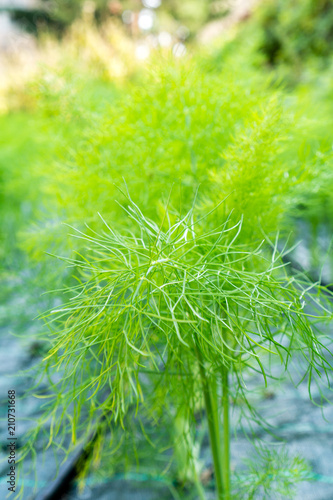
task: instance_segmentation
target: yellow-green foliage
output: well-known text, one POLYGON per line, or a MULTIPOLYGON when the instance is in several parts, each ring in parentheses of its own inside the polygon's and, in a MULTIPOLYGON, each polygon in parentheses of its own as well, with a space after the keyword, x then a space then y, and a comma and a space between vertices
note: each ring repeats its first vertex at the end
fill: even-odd
MULTIPOLYGON (((20 197, 29 200, 39 223, 25 232, 23 243, 40 260, 47 250, 65 255, 71 245, 83 252, 64 260, 71 266, 79 283, 67 305, 51 311, 51 349, 44 366, 47 371, 59 366, 65 373, 50 400, 51 430, 50 443, 70 431, 73 444, 83 436, 88 436, 102 414, 112 424, 130 418, 132 407, 143 404, 154 420, 162 415, 165 407, 177 406, 178 397, 194 418, 198 404, 198 371, 206 363, 212 374, 227 366, 236 374, 247 368, 259 369, 266 376, 262 363, 265 348, 278 353, 283 364, 294 348, 309 360, 309 388, 311 377, 327 369, 317 335, 317 326, 307 322, 304 297, 309 289, 308 304, 313 301, 312 284, 307 279, 294 287, 294 279, 281 272, 276 239, 272 249, 267 243, 262 253, 252 243, 265 233, 276 233, 297 204, 307 202, 308 194, 314 186, 315 195, 328 194, 322 179, 331 180, 329 134, 322 134, 314 121, 306 120, 298 108, 307 100, 301 91, 292 98, 284 91, 275 87, 244 58, 224 50, 216 67, 211 56, 173 61, 154 61, 151 70, 117 90, 105 82, 67 73, 38 81, 36 87, 38 129, 25 130, 26 162, 20 161, 11 172, 12 153, 1 157, 6 187, 11 186, 10 194, 18 208, 20 197), (159 381, 153 395, 151 380, 166 352, 170 352, 164 387, 159 381), (123 211, 116 202, 124 199, 117 187, 123 187, 125 181, 133 201, 123 211), (76 232, 77 239, 67 237, 68 229, 60 222, 68 222, 80 230, 86 222, 94 231, 76 232), (179 367, 188 369, 189 379, 174 378, 179 367), (28 144, 37 132, 41 134, 39 148, 28 144), (224 222, 229 218, 233 231, 224 238, 224 222), (193 220, 197 220, 198 234, 193 236, 193 220), (27 178, 30 182, 27 193, 21 188, 27 178), (280 333, 289 343, 287 348, 280 338, 280 333), (21 179, 19 167, 26 168, 21 179), (141 380, 141 367, 147 377, 141 380)), ((51 288, 53 279, 49 270, 46 274, 51 288)), ((179 450, 179 460, 184 460, 184 449, 179 450)), ((318 321, 328 312, 320 309, 318 321)), ((53 261, 47 260, 46 269, 53 267, 53 261)), ((311 104, 304 113, 311 117, 311 104)), ((65 273, 59 273, 61 281, 65 283, 65 273)), ((186 444, 192 448, 192 434, 186 444)))
POLYGON ((141 75, 117 88, 109 82, 65 69, 57 74, 49 72, 35 81, 32 94, 38 106, 34 114, 21 114, 20 136, 25 145, 25 153, 17 157, 12 146, 10 123, 15 124, 15 114, 2 119, 7 125, 9 137, 0 156, 4 192, 11 194, 17 217, 13 233, 24 233, 20 241, 37 259, 44 259, 46 251, 60 253, 72 245, 62 221, 82 228, 85 222, 98 231, 100 226, 99 212, 114 226, 128 224, 116 202, 118 195, 117 187, 127 185, 133 199, 154 219, 162 217, 166 201, 178 211, 188 210, 198 189, 197 209, 205 212, 226 198, 217 212, 222 219, 233 210, 236 222, 242 216, 244 220, 242 235, 243 240, 274 232, 283 225, 290 232, 290 218, 285 225, 285 215, 293 214, 296 206, 304 207, 307 216, 325 217, 320 206, 331 207, 331 146, 329 134, 329 112, 325 111, 330 100, 329 85, 325 86, 325 98, 319 98, 311 82, 291 94, 273 85, 268 78, 251 65, 256 52, 236 44, 212 55, 205 54, 175 62, 166 58, 161 61, 153 60, 149 71, 142 71, 141 75), (29 217, 22 219, 22 204, 29 207, 29 217), (313 114, 313 101, 318 104, 318 120, 313 114))
MULTIPOLYGON (((296 155, 291 161, 287 158, 294 147, 292 107, 285 105, 285 96, 248 65, 241 67, 228 58, 220 70, 208 69, 199 61, 191 59, 178 63, 165 60, 136 82, 128 85, 118 99, 113 99, 97 112, 86 114, 84 134, 78 130, 75 139, 67 150, 61 150, 56 160, 42 167, 46 182, 47 235, 53 242, 58 232, 57 226, 50 232, 49 220, 60 220, 78 225, 87 223, 95 229, 99 227, 98 211, 112 224, 117 225, 124 220, 116 201, 118 195, 117 186, 122 186, 125 180, 132 197, 151 217, 162 216, 166 201, 170 198, 170 205, 181 211, 189 208, 198 189, 202 210, 212 207, 226 197, 226 202, 220 207, 221 216, 233 210, 237 218, 245 216, 243 238, 260 234, 261 225, 266 232, 276 231, 283 214, 293 200, 295 186, 305 179, 312 160, 301 162, 296 155)), ((75 123, 81 119, 74 105, 78 98, 77 94, 73 100, 73 115, 67 101, 65 118, 75 123)), ((44 250, 49 244, 38 239, 38 244, 44 250)), ((46 107, 50 96, 40 97, 46 107)), ((35 248, 37 240, 31 239, 35 248)))

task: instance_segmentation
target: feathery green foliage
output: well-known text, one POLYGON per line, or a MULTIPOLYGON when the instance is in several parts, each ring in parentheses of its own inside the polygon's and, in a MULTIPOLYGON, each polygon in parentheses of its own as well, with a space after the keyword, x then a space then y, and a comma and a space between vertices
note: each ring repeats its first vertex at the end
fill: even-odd
POLYGON ((194 416, 195 409, 204 405, 206 409, 219 499, 230 497, 230 474, 227 454, 229 438, 229 383, 250 408, 243 382, 243 370, 261 371, 265 384, 270 374, 264 360, 268 353, 280 360, 287 371, 293 352, 304 358, 306 365, 305 375, 311 389, 311 382, 330 369, 330 363, 326 356, 325 337, 317 331, 319 324, 331 317, 324 291, 304 278, 286 275, 276 244, 269 253, 266 243, 251 247, 238 242, 242 221, 233 226, 228 217, 222 224, 216 210, 198 219, 193 208, 185 215, 178 217, 167 210, 160 226, 145 217, 135 203, 126 194, 128 205, 124 209, 133 226, 133 231, 116 232, 102 219, 106 229, 102 234, 75 232, 73 236, 85 241, 87 252, 65 262, 79 269, 79 284, 70 289, 71 296, 68 303, 46 316, 52 337, 50 350, 45 362, 45 370, 51 380, 58 371, 62 377, 53 383, 46 414, 51 417, 50 444, 59 439, 64 443, 63 433, 70 432, 74 444, 91 430, 102 417, 111 426, 113 421, 124 427, 127 415, 134 409, 137 414, 144 413, 146 419, 160 419, 164 405, 187 409, 194 416), (222 406, 224 417, 224 453, 222 457, 220 443, 222 437, 218 415, 222 406))
MULTIPOLYGON (((49 423, 49 445, 69 451, 99 427, 95 458, 108 451, 118 458, 125 447, 126 463, 141 458, 137 444, 145 440, 158 450, 173 447, 179 480, 195 482, 201 497, 199 449, 197 439, 197 413, 205 406, 215 468, 215 478, 220 497, 229 491, 228 446, 220 447, 221 442, 229 443, 228 414, 230 400, 243 402, 243 416, 261 422, 247 395, 244 379, 246 372, 261 373, 267 385, 270 377, 270 358, 276 358, 287 371, 291 357, 302 358, 303 375, 308 381, 310 396, 313 383, 320 385, 331 369, 327 341, 321 331, 321 322, 332 317, 325 290, 302 276, 289 276, 282 264, 276 235, 279 227, 291 228, 291 216, 302 214, 316 223, 331 213, 331 139, 325 125, 303 117, 310 116, 315 101, 330 124, 325 106, 330 100, 330 90, 319 103, 313 94, 305 114, 304 103, 309 99, 305 86, 291 95, 273 86, 256 68, 225 50, 218 63, 200 58, 155 66, 156 70, 125 86, 123 93, 102 82, 89 86, 70 74, 39 82, 39 126, 41 150, 29 151, 30 130, 26 130, 27 176, 33 180, 27 193, 23 187, 26 177, 19 177, 25 155, 17 162, 11 151, 2 153, 3 186, 15 209, 3 213, 17 216, 16 226, 20 231, 33 211, 42 220, 23 242, 33 256, 42 260, 43 250, 62 252, 78 283, 69 288, 70 300, 49 315, 50 351, 41 372, 46 374, 52 392, 46 396, 45 413, 23 452, 34 454, 34 441, 49 423), (125 210, 116 203, 116 186, 125 177, 133 199, 125 210), (70 239, 60 225, 63 220, 79 228, 70 239), (29 215, 23 221, 20 209, 23 198, 29 203, 29 215), (114 440, 109 451, 104 440, 111 427, 114 440), (163 424, 169 431, 158 437, 156 430, 163 424), (76 258, 68 258, 70 248, 77 249, 76 258), (82 221, 87 221, 91 228, 85 234, 82 221), (165 211, 167 197, 174 210, 165 211), (216 416, 224 413, 223 428, 216 416), (191 207, 199 186, 197 204, 191 207), (112 221, 112 231, 103 221, 112 221)), ((261 475, 254 468, 248 492, 273 491, 272 477, 279 465, 274 455, 261 475)), ((291 462, 296 477, 301 480, 303 465, 291 462)), ((289 490, 289 477, 276 485, 279 492, 289 490)), ((49 273, 44 276, 50 284, 53 280, 49 273)), ((239 485, 231 483, 237 494, 239 485)))
POLYGON ((283 450, 267 449, 260 449, 259 456, 256 456, 256 460, 248 461, 249 471, 247 477, 238 477, 237 494, 238 498, 246 498, 250 500, 257 498, 271 498, 273 491, 275 499, 292 498, 296 483, 309 479, 309 469, 305 461, 296 456, 292 458, 283 450))
POLYGON ((172 187, 172 204, 179 210, 188 210, 199 184, 202 212, 209 210, 228 195, 221 218, 234 211, 236 220, 243 215, 246 221, 242 238, 260 235, 259 224, 267 232, 273 232, 280 226, 284 214, 294 203, 295 189, 311 176, 313 156, 305 163, 296 156, 289 161, 294 142, 293 128, 297 128, 292 107, 285 105, 285 95, 280 91, 274 90, 267 80, 248 66, 240 68, 227 56, 222 70, 209 69, 194 59, 178 63, 166 61, 164 67, 160 64, 140 81, 128 86, 120 99, 111 101, 104 110, 92 115, 84 134, 79 134, 75 143, 54 162, 44 166, 46 208, 46 228, 39 227, 36 235, 32 230, 25 245, 34 248, 47 249, 57 241, 60 248, 69 244, 56 221, 50 229, 49 220, 59 219, 78 227, 85 221, 98 232, 102 224, 96 215, 98 211, 122 224, 127 222, 121 211, 115 203, 116 187, 125 178, 134 199, 150 217, 161 217, 164 203, 172 187))

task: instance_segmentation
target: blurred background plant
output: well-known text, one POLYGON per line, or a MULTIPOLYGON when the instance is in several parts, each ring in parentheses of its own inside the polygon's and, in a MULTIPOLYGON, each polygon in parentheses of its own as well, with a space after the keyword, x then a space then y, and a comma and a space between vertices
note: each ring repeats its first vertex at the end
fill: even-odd
POLYGON ((292 66, 294 70, 298 71, 300 66, 307 64, 309 59, 315 59, 319 65, 325 65, 332 52, 333 1, 329 0, 316 1, 312 0, 289 2, 284 0, 266 2, 258 18, 263 30, 263 40, 260 48, 263 52, 268 63, 272 65, 285 64, 292 66))

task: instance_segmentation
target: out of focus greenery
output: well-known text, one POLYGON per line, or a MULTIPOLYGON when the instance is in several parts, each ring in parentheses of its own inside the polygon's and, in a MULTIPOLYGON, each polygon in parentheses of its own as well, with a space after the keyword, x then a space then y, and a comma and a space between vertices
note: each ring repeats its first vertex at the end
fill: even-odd
POLYGON ((295 66, 304 65, 309 58, 314 57, 322 59, 331 56, 333 45, 333 0, 296 0, 291 2, 286 0, 269 1, 265 2, 259 16, 259 22, 263 30, 263 39, 261 48, 268 62, 273 65, 283 63, 295 66))

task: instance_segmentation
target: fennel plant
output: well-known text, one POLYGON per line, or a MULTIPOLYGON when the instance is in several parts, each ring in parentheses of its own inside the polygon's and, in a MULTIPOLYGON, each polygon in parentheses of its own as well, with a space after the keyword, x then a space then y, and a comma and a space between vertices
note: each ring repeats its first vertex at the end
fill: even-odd
MULTIPOLYGON (((288 275, 276 245, 266 240, 257 245, 238 242, 243 220, 235 223, 230 215, 222 223, 217 209, 201 217, 197 215, 194 206, 184 217, 167 210, 160 225, 147 218, 127 194, 127 206, 123 207, 133 230, 115 231, 102 219, 105 229, 102 233, 75 231, 73 236, 80 239, 86 249, 85 254, 65 261, 79 270, 78 284, 71 287, 68 303, 46 315, 53 338, 51 347, 45 360, 44 369, 52 383, 45 421, 51 417, 50 444, 69 431, 73 446, 99 422, 112 428, 116 422, 125 430, 127 415, 140 416, 156 421, 164 406, 172 405, 181 412, 192 414, 193 419, 186 419, 186 425, 194 425, 194 413, 198 407, 204 407, 208 428, 218 500, 229 500, 232 496, 232 479, 230 469, 230 396, 236 393, 255 414, 248 399, 243 377, 245 371, 261 372, 266 387, 270 376, 270 369, 265 360, 268 355, 276 357, 287 370, 293 354, 301 355, 306 363, 305 376, 310 383, 331 369, 325 354, 327 349, 324 336, 318 333, 321 322, 331 317, 325 292, 320 286, 309 282, 305 277, 288 275), (56 372, 63 374, 54 380, 56 372)), ((194 478, 200 498, 206 497, 194 464, 194 478)))

